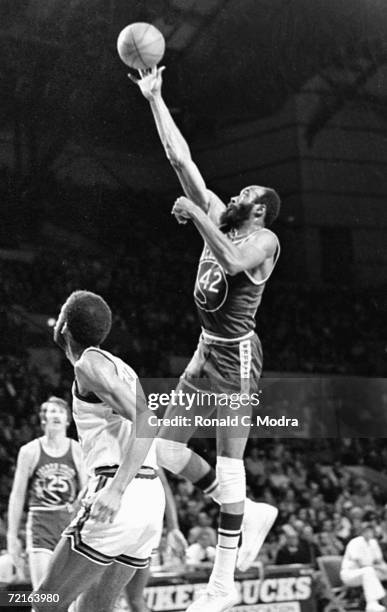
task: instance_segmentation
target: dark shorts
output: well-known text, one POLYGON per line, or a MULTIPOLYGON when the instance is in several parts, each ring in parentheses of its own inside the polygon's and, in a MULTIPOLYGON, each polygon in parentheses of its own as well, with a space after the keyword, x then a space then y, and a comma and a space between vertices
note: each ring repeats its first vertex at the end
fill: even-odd
POLYGON ((63 531, 69 524, 73 517, 73 513, 66 509, 60 509, 56 510, 29 510, 26 527, 26 543, 27 552, 53 551, 60 540, 63 531))
POLYGON ((214 393, 258 393, 259 380, 262 370, 262 349, 260 340, 256 334, 240 341, 210 340, 202 334, 195 352, 182 377, 183 381, 199 390, 214 393))

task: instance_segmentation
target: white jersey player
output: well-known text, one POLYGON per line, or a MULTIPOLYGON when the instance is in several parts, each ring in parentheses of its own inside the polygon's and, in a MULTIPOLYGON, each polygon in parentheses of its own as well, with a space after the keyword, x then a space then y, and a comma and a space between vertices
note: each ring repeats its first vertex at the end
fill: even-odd
POLYGON ((99 347, 111 330, 111 310, 101 296, 85 291, 75 291, 67 300, 62 308, 55 328, 54 337, 74 367, 75 378, 73 388, 73 412, 89 480, 88 490, 83 507, 76 518, 65 531, 56 549, 47 575, 34 595, 34 609, 64 612, 76 597, 102 578, 109 566, 119 563, 134 570, 148 566, 152 549, 158 545, 161 533, 165 502, 163 487, 155 471, 156 461, 152 441, 153 434, 148 422, 150 413, 135 372, 121 360, 99 347), (57 594, 56 602, 51 598, 47 594, 57 594))

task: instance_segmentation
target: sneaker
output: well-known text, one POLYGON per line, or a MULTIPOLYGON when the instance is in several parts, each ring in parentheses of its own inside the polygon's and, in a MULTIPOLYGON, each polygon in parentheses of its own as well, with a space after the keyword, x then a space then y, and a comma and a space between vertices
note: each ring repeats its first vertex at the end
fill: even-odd
POLYGON ((371 602, 367 604, 366 608, 366 612, 385 612, 386 608, 382 605, 376 601, 375 602, 371 602))
POLYGON ((228 594, 216 593, 211 593, 207 591, 196 599, 187 609, 186 612, 225 612, 238 603, 239 599, 240 598, 234 584, 228 594))
POLYGON ((237 564, 237 568, 241 571, 246 571, 252 564, 255 560, 267 535, 275 521, 279 512, 275 507, 265 503, 256 503, 246 498, 245 507, 245 511, 242 526, 242 543, 238 553, 237 564))

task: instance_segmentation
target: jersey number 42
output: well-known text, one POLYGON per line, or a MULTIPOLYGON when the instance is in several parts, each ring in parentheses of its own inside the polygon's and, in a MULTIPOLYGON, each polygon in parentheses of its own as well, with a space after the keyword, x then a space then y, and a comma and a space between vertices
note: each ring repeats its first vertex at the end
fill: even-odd
POLYGON ((224 303, 227 297, 228 289, 228 282, 224 271, 220 265, 212 260, 200 260, 195 284, 194 297, 196 303, 199 308, 208 312, 212 312, 218 310, 224 303))

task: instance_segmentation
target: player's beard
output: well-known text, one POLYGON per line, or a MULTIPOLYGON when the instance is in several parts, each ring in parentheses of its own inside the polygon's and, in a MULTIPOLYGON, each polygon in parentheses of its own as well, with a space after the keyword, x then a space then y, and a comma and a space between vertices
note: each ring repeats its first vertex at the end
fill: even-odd
POLYGON ((220 219, 220 228, 222 232, 226 233, 232 230, 237 230, 250 218, 251 212, 255 204, 253 203, 238 205, 232 203, 227 206, 225 211, 221 214, 220 219))

